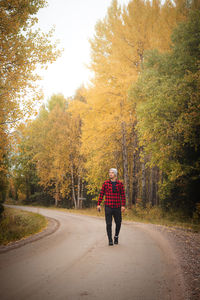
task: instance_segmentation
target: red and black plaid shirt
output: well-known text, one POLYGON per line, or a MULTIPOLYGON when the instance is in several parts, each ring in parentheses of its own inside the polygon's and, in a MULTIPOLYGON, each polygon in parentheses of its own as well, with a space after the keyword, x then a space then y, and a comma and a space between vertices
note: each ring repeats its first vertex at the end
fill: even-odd
POLYGON ((98 201, 97 205, 101 205, 100 204, 102 201, 105 194, 105 202, 104 204, 113 208, 122 207, 120 206, 125 206, 126 199, 125 196, 124 187, 122 182, 118 180, 116 180, 116 192, 114 192, 113 193, 111 180, 106 180, 103 184, 100 192, 98 201))

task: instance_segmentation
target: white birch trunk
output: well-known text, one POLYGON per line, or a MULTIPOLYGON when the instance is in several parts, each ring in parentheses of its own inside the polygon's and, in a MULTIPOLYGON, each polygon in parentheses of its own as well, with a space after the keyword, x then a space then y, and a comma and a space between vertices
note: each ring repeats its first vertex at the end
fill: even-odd
POLYGON ((76 210, 77 208, 77 202, 75 193, 75 189, 74 178, 73 166, 71 163, 71 176, 72 190, 72 196, 75 208, 76 210))
POLYGON ((130 208, 131 206, 129 194, 129 182, 128 165, 127 149, 126 136, 126 123, 124 122, 123 121, 121 125, 122 131, 122 148, 123 162, 124 180, 125 187, 126 201, 126 205, 127 203, 130 208))

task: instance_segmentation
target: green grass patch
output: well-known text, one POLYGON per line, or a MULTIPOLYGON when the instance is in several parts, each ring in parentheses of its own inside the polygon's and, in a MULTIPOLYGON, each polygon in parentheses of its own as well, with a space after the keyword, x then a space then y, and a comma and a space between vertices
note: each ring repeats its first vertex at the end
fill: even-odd
POLYGON ((5 209, 2 215, 2 219, 0 221, 0 245, 6 245, 10 242, 22 239, 31 235, 39 232, 47 226, 47 222, 48 222, 45 217, 39 214, 22 210, 6 207, 4 207, 5 209))

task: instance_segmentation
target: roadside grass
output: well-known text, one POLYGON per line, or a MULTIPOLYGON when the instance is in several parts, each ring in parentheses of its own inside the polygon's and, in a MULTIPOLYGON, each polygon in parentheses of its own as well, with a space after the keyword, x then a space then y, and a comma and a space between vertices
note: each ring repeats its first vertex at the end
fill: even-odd
MULTIPOLYGON (((200 221, 195 219, 187 219, 179 213, 171 212, 165 213, 158 207, 145 208, 145 209, 138 206, 134 206, 134 207, 130 209, 126 209, 125 211, 122 215, 123 220, 128 221, 139 222, 144 223, 148 223, 173 227, 192 230, 190 231, 194 232, 200 232, 200 221)), ((80 209, 63 209, 68 212, 83 214, 102 217, 106 218, 105 217, 104 207, 102 207, 101 212, 97 212, 96 208, 80 209)))
MULTIPOLYGON (((158 225, 162 225, 170 227, 174 227, 184 229, 188 229, 194 232, 200 232, 200 219, 194 216, 193 218, 187 218, 179 212, 169 211, 165 212, 159 207, 153 206, 155 207, 148 206, 144 209, 138 204, 129 209, 126 209, 122 216, 123 220, 137 222, 154 224, 158 225)), ((92 208, 74 209, 70 209, 58 207, 51 206, 47 207, 39 205, 31 205, 43 208, 54 209, 66 212, 73 213, 88 215, 105 218, 104 205, 101 205, 101 212, 97 212, 96 206, 92 208)))
POLYGON ((30 212, 25 211, 13 208, 5 207, 4 206, 4 211, 2 215, 2 217, 0 221, 0 245, 6 245, 11 242, 27 237, 31 235, 39 232, 46 227, 48 222, 45 217, 36 213, 30 212))

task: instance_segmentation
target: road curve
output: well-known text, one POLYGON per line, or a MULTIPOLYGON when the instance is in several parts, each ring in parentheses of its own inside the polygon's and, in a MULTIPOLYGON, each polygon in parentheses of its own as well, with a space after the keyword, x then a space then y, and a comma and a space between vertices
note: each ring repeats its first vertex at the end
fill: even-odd
POLYGON ((42 208, 15 206, 13 207, 40 213, 47 217, 56 219, 60 224, 53 233, 31 243, 26 244, 19 248, 0 254, 0 300, 10 299, 19 300, 27 299, 31 300, 50 299, 55 300, 59 299, 72 300, 84 299, 115 300, 184 300, 180 271, 176 259, 173 255, 173 250, 168 243, 160 234, 149 229, 147 225, 131 222, 122 221, 122 223, 118 245, 108 246, 106 232, 105 219, 42 208))

